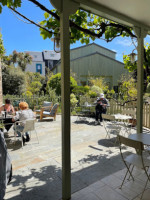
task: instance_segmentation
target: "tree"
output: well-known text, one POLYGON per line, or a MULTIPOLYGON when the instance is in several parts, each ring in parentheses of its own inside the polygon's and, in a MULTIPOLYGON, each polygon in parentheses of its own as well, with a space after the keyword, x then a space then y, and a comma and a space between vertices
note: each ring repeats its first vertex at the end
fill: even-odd
MULTIPOLYGON (((55 89, 57 95, 60 95, 61 93, 61 73, 57 73, 56 75, 52 75, 48 81, 47 84, 47 92, 51 87, 51 89, 55 89)), ((72 77, 70 75, 70 88, 71 92, 72 90, 76 85, 77 87, 77 83, 76 80, 72 77)))
POLYGON ((3 45, 3 42, 1 32, 0 34, 0 59, 2 59, 2 80, 3 94, 6 95, 6 94, 19 95, 24 91, 25 87, 25 75, 20 68, 19 70, 12 65, 12 66, 7 65, 6 61, 5 63, 6 58, 5 53, 5 49, 3 45))
MULTIPOLYGON (((90 39, 94 40, 97 38, 102 38, 106 40, 108 42, 112 41, 115 37, 124 36, 135 38, 137 38, 136 37, 132 29, 109 20, 103 18, 86 11, 79 9, 76 13, 70 16, 70 42, 73 43, 79 40, 83 43, 89 43, 90 39)), ((2 9, 2 5, 7 6, 15 12, 24 18, 40 28, 41 34, 42 35, 44 39, 49 38, 50 38, 54 35, 57 35, 59 32, 60 22, 60 18, 59 13, 56 9, 50 10, 38 1, 36 0, 29 0, 27 1, 31 2, 46 13, 44 13, 44 18, 45 18, 40 24, 40 25, 31 20, 16 10, 16 8, 21 6, 21 0, 2 0, 1 4, 0 4, 2 9)))
POLYGON ((131 76, 127 77, 123 76, 122 75, 121 82, 119 89, 119 93, 121 98, 124 102, 127 101, 131 101, 137 99, 137 91, 135 79, 134 80, 131 76))
POLYGON ((2 38, 2 34, 0 32, 0 58, 2 58, 2 57, 5 53, 5 51, 2 38))
POLYGON ((22 70, 23 71, 27 70, 26 69, 27 64, 31 64, 32 60, 32 55, 31 57, 29 53, 19 52, 18 52, 14 50, 12 54, 8 56, 6 56, 3 58, 3 62, 8 65, 14 64, 18 64, 18 65, 22 70))
POLYGON ((20 69, 18 69, 13 66, 5 66, 7 67, 2 67, 2 79, 3 93, 4 95, 8 94, 13 95, 20 95, 24 92, 25 88, 25 73, 20 69))
MULTIPOLYGON (((150 45, 148 44, 147 44, 144 49, 144 92, 146 92, 147 86, 150 81, 150 66, 149 68, 150 64, 150 45)), ((124 55, 123 58, 126 70, 127 68, 129 72, 133 72, 133 77, 135 80, 136 82, 137 80, 137 61, 133 62, 131 62, 131 60, 129 56, 128 55, 124 55)))
POLYGON ((26 93, 34 95, 36 95, 40 93, 43 85, 45 85, 45 77, 43 77, 40 73, 26 72, 26 93))

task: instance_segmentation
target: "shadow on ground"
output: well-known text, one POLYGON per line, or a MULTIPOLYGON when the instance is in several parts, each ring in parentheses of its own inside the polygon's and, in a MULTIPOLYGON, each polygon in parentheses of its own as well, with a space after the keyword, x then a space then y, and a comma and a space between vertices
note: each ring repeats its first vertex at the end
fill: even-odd
MULTIPOLYGON (((41 200, 57 200, 61 199, 62 195, 62 173, 61 168, 59 168, 54 165, 48 165, 37 169, 34 167, 30 169, 28 174, 26 175, 23 170, 20 170, 20 174, 14 175, 11 184, 12 187, 10 192, 8 188, 7 192, 11 197, 11 192, 13 193, 12 197, 7 198, 7 200, 28 200, 26 199, 32 200, 36 199, 41 200), (15 196, 14 194, 15 191, 15 196)), ((83 167, 83 169, 76 171, 74 167, 72 174, 72 193, 73 193, 86 187, 91 184, 124 168, 124 165, 121 159, 120 154, 112 157, 108 156, 108 155, 114 152, 108 150, 109 154, 99 155, 89 155, 85 158, 78 160, 79 164, 84 166, 86 163, 91 165, 88 167, 83 167)), ((91 148, 91 146, 88 147, 91 148)))
POLYGON ((92 120, 94 121, 90 121, 85 118, 86 119, 82 119, 74 121, 75 124, 85 124, 93 126, 95 126, 95 119, 92 120))

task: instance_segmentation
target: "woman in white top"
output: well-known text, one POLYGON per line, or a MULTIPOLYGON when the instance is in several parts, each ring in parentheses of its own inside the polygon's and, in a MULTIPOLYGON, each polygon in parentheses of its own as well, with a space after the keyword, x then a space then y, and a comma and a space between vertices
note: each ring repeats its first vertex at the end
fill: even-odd
MULTIPOLYGON (((34 114, 32 110, 28 108, 28 104, 25 102, 20 102, 19 105, 20 111, 16 112, 16 116, 14 116, 12 120, 14 122, 18 120, 23 122, 21 124, 16 126, 16 131, 18 135, 22 135, 19 133, 24 129, 25 121, 30 119, 34 119, 35 118, 34 114)), ((23 135, 23 143, 28 142, 30 139, 28 132, 26 132, 26 139, 23 135)))

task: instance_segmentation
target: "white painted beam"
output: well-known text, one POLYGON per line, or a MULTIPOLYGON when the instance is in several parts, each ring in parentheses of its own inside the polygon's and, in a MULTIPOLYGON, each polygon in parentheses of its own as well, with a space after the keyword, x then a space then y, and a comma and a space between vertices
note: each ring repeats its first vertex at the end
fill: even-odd
POLYGON ((93 1, 83 0, 72 0, 72 1, 80 3, 80 8, 84 9, 91 12, 92 13, 102 17, 116 22, 130 27, 136 26, 141 27, 146 30, 150 30, 150 27, 143 24, 127 16, 122 14, 122 13, 117 12, 107 7, 93 1))

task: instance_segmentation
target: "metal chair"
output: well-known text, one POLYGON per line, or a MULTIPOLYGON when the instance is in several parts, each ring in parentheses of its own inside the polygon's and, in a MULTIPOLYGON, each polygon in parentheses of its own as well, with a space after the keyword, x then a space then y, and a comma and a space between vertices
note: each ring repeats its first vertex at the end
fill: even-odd
POLYGON ((150 166, 150 160, 144 157, 143 158, 143 153, 144 149, 143 144, 142 142, 137 141, 118 135, 118 138, 120 146, 120 151, 122 159, 127 169, 127 171, 124 178, 122 183, 120 187, 120 189, 121 189, 125 181, 128 174, 129 174, 129 178, 128 178, 129 180, 131 176, 133 181, 134 181, 134 178, 132 173, 135 166, 141 169, 142 170, 144 170, 147 177, 146 183, 142 192, 141 198, 139 199, 142 199, 143 195, 147 185, 148 181, 150 181, 150 174, 148 174, 148 170, 150 166), (138 155, 137 153, 133 153, 125 157, 124 156, 122 150, 124 145, 128 147, 130 147, 136 149, 136 152, 138 152, 138 155))
POLYGON ((30 120, 20 121, 16 121, 14 125, 15 135, 15 141, 16 139, 16 126, 23 123, 25 124, 23 130, 18 132, 22 133, 21 134, 21 138, 22 146, 23 149, 23 139, 24 133, 29 132, 30 134, 30 138, 31 136, 31 131, 35 131, 38 142, 39 144, 39 141, 36 129, 35 128, 35 119, 28 119, 30 120))
POLYGON ((115 116, 110 115, 106 114, 102 114, 103 122, 104 127, 106 131, 106 138, 108 137, 110 140, 110 135, 113 134, 117 135, 119 134, 121 130, 121 126, 117 124, 116 119, 115 121, 115 116))

